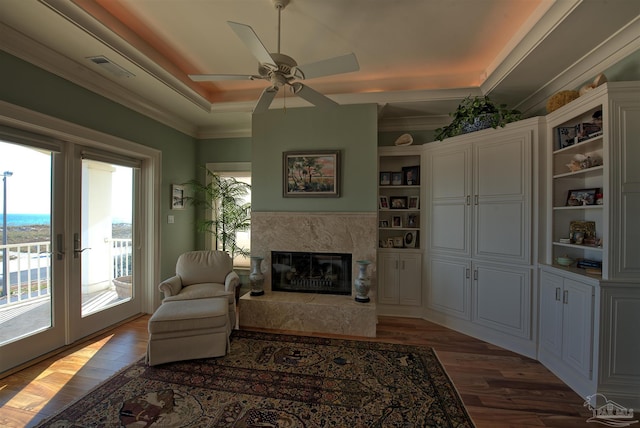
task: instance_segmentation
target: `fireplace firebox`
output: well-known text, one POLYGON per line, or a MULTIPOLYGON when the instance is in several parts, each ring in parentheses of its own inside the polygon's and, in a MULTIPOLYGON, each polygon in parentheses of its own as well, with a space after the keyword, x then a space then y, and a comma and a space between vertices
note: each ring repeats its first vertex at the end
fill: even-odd
POLYGON ((352 258, 351 254, 330 253, 292 252, 271 252, 272 268, 272 291, 279 291, 313 293, 325 294, 350 295, 352 288, 351 282, 352 258))

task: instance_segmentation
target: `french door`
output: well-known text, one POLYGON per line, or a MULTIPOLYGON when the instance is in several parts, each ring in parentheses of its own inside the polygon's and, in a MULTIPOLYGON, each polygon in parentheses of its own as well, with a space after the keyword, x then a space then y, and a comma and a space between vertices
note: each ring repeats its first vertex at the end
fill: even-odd
POLYGON ((140 235, 145 229, 139 226, 144 204, 141 189, 141 161, 136 158, 69 142, 51 141, 41 136, 22 138, 0 133, 0 163, 6 207, 2 212, 2 244, 0 254, 3 269, 0 300, 0 373, 142 312, 144 294, 141 286, 144 270, 139 268, 141 257, 140 235), (27 209, 36 210, 31 221, 27 215, 27 209))
POLYGON ((138 194, 139 164, 138 160, 76 145, 71 162, 71 171, 70 225, 65 235, 67 265, 70 269, 69 308, 69 328, 70 340, 74 341, 141 312, 139 280, 136 267, 140 247, 134 238, 136 230, 134 219, 138 218, 134 201, 138 194))

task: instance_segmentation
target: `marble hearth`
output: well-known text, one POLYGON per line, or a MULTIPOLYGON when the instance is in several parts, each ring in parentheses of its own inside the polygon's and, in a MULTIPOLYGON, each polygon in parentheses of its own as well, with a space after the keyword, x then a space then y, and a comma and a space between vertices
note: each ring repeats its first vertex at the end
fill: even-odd
POLYGON ((252 254, 264 257, 262 271, 265 277, 265 294, 261 296, 252 296, 248 293, 239 299, 239 327, 252 327, 310 332, 318 332, 369 337, 375 337, 377 319, 375 303, 376 299, 376 242, 377 220, 376 213, 366 213, 252 212, 252 254), (351 296, 285 292, 275 292, 271 290, 271 251, 288 251, 346 253, 352 254, 352 279, 358 276, 356 260, 369 260, 373 263, 369 269, 371 280, 370 303, 358 303, 354 301, 355 293, 353 286, 351 296))

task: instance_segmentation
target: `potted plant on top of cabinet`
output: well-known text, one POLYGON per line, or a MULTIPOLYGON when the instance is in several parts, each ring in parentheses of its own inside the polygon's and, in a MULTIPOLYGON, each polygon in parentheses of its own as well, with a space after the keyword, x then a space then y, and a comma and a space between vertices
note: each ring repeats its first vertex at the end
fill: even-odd
POLYGON ((491 127, 495 129, 499 126, 503 127, 508 123, 516 121, 521 119, 522 115, 520 111, 513 109, 508 109, 505 103, 497 105, 490 100, 488 96, 468 96, 459 104, 455 112, 449 114, 453 119, 451 123, 445 127, 436 129, 435 139, 442 141, 446 138, 479 130, 491 127))

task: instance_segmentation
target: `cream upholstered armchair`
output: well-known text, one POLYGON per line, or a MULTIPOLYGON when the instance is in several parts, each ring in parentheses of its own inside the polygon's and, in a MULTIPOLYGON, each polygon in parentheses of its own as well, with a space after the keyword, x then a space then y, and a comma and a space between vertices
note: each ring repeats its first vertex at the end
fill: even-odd
POLYGON ((228 253, 221 251, 190 251, 180 255, 176 264, 176 275, 160 283, 159 288, 164 294, 163 302, 221 297, 225 296, 229 302, 229 316, 231 328, 235 328, 236 315, 235 304, 236 290, 240 283, 239 277, 233 270, 232 260, 228 253))

